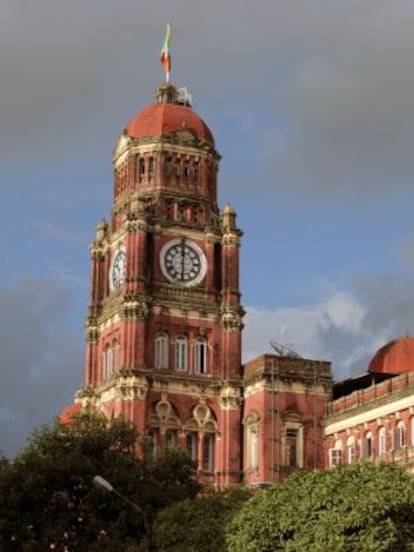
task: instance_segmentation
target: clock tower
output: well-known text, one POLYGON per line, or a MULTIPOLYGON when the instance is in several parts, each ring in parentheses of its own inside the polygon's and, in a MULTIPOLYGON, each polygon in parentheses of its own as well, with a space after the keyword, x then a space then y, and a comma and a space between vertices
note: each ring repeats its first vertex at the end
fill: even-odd
POLYGON ((150 437, 156 450, 173 444, 187 449, 197 463, 200 479, 219 485, 223 485, 239 481, 241 476, 241 337, 243 310, 240 304, 239 277, 239 252, 241 232, 237 227, 235 210, 229 205, 220 212, 217 203, 217 179, 220 157, 216 150, 212 133, 191 107, 186 91, 166 82, 156 90, 156 103, 145 108, 127 124, 116 144, 113 155, 114 188, 110 221, 99 222, 91 248, 91 287, 89 311, 86 322, 86 360, 84 384, 75 401, 83 407, 90 406, 110 416, 122 415, 136 425, 140 433, 150 437))

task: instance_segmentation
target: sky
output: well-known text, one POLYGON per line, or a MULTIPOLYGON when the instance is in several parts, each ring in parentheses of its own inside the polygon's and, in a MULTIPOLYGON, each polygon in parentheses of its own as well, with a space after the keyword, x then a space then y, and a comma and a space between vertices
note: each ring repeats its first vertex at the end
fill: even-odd
POLYGON ((219 205, 231 202, 238 213, 238 224, 244 231, 241 259, 242 302, 247 312, 243 346, 244 361, 271 350, 275 341, 305 357, 330 360, 337 380, 365 371, 376 349, 395 337, 414 333, 414 153, 414 69, 414 3, 410 0, 217 0, 161 0, 150 2, 131 0, 2 0, 0 4, 0 259, 0 450, 11 456, 23 446, 33 429, 50 423, 82 385, 84 354, 84 317, 87 311, 89 287, 89 246, 99 219, 109 214, 112 195, 111 151, 127 121, 154 99, 154 90, 164 79, 159 57, 167 20, 171 20, 173 66, 171 80, 192 92, 194 108, 212 129, 222 158, 219 177, 219 205))

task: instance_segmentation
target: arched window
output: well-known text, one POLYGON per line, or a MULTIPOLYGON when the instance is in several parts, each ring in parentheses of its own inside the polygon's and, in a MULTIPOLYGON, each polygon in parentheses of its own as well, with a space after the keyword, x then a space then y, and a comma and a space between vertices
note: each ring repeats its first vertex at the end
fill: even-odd
POLYGON ((193 461, 197 461, 198 455, 198 433, 194 432, 188 432, 187 435, 186 442, 186 446, 188 453, 190 457, 193 461))
POLYGON ((214 452, 215 436, 212 434, 205 434, 203 441, 203 469, 210 472, 214 470, 214 452))
POLYGON ((193 174, 195 183, 197 183, 199 175, 199 166, 198 161, 195 161, 193 165, 193 174))
POLYGON ((116 372, 119 366, 119 344, 115 339, 110 346, 109 344, 106 345, 102 354, 102 371, 103 379, 109 378, 112 374, 116 372))
POLYGON ((195 344, 194 351, 194 368, 196 373, 201 374, 207 374, 207 340, 204 338, 198 338, 195 344))
POLYGON ((394 448, 398 449, 404 447, 406 442, 405 435, 405 426, 404 422, 400 420, 398 423, 394 433, 394 448))
POLYGON ((349 436, 346 442, 346 456, 347 456, 346 460, 348 464, 351 464, 355 462, 355 440, 353 436, 349 436))
POLYGON ((175 175, 177 179, 179 179, 181 175, 181 161, 178 157, 175 162, 175 175))
POLYGON ((386 434, 385 429, 386 428, 382 427, 378 429, 378 455, 381 456, 385 454, 386 452, 386 434))
POLYGON ((150 450, 150 454, 155 458, 156 457, 158 453, 159 443, 159 430, 157 429, 151 429, 148 433, 150 450))
POLYGON ((247 467, 250 469, 255 469, 258 467, 259 447, 259 422, 251 423, 247 426, 246 436, 247 454, 247 467))
POLYGON ((176 340, 175 370, 180 371, 187 371, 188 357, 188 344, 186 336, 179 336, 176 340))
POLYGON ((109 347, 110 349, 109 345, 106 345, 102 353, 102 376, 104 380, 108 378, 109 374, 108 357, 109 347))
POLYGON ((177 430, 171 430, 171 429, 166 431, 166 446, 169 448, 176 447, 178 442, 178 437, 177 430))
POLYGON ((365 436, 362 440, 362 446, 361 455, 363 459, 369 459, 373 457, 373 439, 372 434, 371 432, 367 432, 365 436))
POLYGON ((167 157, 165 163, 165 174, 167 178, 171 177, 172 171, 172 159, 171 157, 167 157))
POLYGON ((156 368, 161 369, 168 369, 168 342, 169 344, 168 336, 165 332, 161 332, 156 335, 154 346, 155 344, 154 364, 156 368))
POLYGON ((151 157, 150 156, 148 166, 148 170, 150 178, 154 175, 154 168, 155 164, 154 159, 155 158, 151 157))
POLYGON ((410 436, 411 438, 410 444, 413 448, 414 446, 414 415, 410 420, 410 426, 411 434, 410 436))
POLYGON ((183 171, 184 177, 186 181, 189 179, 190 175, 190 168, 189 161, 187 160, 185 160, 183 164, 183 171))
POLYGON ((342 463, 343 459, 343 454, 342 456, 343 450, 342 440, 337 440, 332 448, 329 449, 329 461, 330 467, 333 467, 342 463))
POLYGON ((139 158, 138 171, 139 177, 139 181, 141 181, 144 179, 145 171, 145 159, 142 157, 139 158))

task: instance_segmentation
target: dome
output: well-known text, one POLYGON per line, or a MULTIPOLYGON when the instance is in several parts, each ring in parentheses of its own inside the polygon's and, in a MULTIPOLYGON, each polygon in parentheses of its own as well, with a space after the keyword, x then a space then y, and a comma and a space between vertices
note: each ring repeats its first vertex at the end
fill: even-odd
POLYGON ((138 113, 127 125, 125 129, 125 134, 131 138, 152 137, 160 136, 175 132, 179 130, 186 129, 200 139, 207 142, 214 147, 214 138, 209 128, 199 116, 189 107, 175 103, 160 103, 148 106, 138 113))
POLYGON ((374 356, 369 365, 369 372, 392 374, 399 374, 414 371, 414 337, 405 336, 407 337, 394 339, 379 349, 374 356))
POLYGON ((72 404, 70 405, 65 407, 60 413, 58 417, 60 422, 65 425, 71 424, 73 420, 72 421, 73 416, 80 413, 82 409, 80 404, 72 404))

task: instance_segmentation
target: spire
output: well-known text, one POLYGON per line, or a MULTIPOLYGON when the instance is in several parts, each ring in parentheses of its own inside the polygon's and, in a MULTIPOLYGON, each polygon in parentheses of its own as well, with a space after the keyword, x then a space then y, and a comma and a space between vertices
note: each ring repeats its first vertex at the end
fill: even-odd
POLYGON ((171 63, 171 52, 170 54, 171 46, 171 29, 169 21, 166 27, 166 34, 163 46, 161 50, 160 56, 160 60, 164 68, 166 81, 168 84, 170 79, 171 63))

